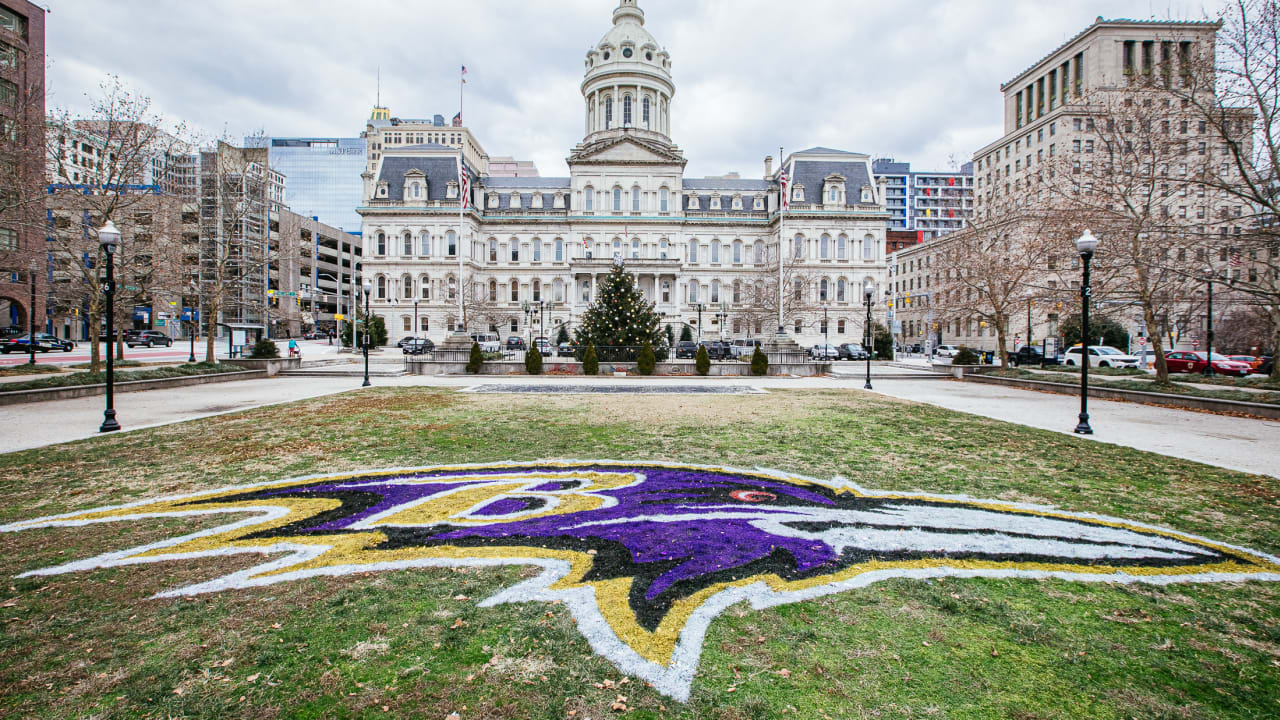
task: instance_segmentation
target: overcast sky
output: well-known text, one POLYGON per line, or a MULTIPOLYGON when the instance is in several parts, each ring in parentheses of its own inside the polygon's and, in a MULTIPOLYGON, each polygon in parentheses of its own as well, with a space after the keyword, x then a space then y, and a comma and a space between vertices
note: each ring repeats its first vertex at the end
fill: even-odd
MULTIPOLYGON (((244 135, 260 129, 277 136, 359 136, 375 100, 377 69, 381 67, 381 99, 395 117, 451 116, 458 111, 459 67, 468 66, 464 118, 488 154, 534 160, 542 175, 568 175, 564 159, 584 133, 580 88, 586 51, 608 31, 616 0, 468 0, 452 3, 313 0, 203 0, 195 2, 128 0, 44 0, 50 10, 47 22, 49 106, 78 111, 110 73, 149 97, 167 119, 184 121, 207 138, 244 135)), ((737 171, 752 178, 763 173, 763 156, 821 145, 910 161, 916 169, 940 169, 969 160, 972 152, 1002 135, 1000 86, 1098 17, 1202 19, 1216 10, 1221 0, 961 0, 941 1, 820 0, 641 0, 649 32, 671 53, 676 92, 673 102, 672 138, 685 152, 690 177, 737 171)))

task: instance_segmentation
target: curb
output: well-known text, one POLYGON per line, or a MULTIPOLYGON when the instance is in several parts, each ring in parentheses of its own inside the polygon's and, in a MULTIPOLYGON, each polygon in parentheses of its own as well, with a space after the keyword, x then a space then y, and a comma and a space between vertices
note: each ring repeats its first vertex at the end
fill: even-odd
MULTIPOLYGON (((115 393, 135 392, 237 380, 267 378, 266 370, 250 370, 181 377, 115 382, 113 388, 115 393)), ((35 389, 31 390, 0 392, 0 406, 53 400, 70 399, 105 394, 105 383, 97 384, 35 389)))
MULTIPOLYGON (((1099 387, 1090 385, 1088 396, 1101 399, 1112 399, 1184 409, 1231 413, 1280 421, 1280 405, 1169 394, 1099 387)), ((1007 378, 973 374, 965 376, 964 380, 1078 396, 1080 392, 1079 386, 1047 381, 1007 378)))

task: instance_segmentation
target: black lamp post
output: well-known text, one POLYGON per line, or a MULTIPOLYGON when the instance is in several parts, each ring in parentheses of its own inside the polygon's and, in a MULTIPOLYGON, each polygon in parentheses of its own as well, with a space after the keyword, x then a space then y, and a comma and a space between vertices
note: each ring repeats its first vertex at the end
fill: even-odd
POLYGON ((866 325, 865 323, 867 347, 866 372, 864 388, 868 390, 872 389, 871 380, 871 361, 873 333, 871 328, 872 318, 871 312, 872 306, 872 298, 874 291, 874 283, 868 280, 864 288, 864 301, 866 309, 866 325))
POLYGON ((415 298, 414 303, 414 312, 413 331, 412 336, 416 340, 419 329, 418 316, 418 312, 419 300, 415 298))
POLYGON ((1089 307, 1091 294, 1090 281, 1090 262, 1098 243, 1097 239, 1087 228, 1076 241, 1076 246, 1083 262, 1083 274, 1081 287, 1082 317, 1082 339, 1081 406, 1078 425, 1074 428, 1074 433, 1084 435, 1093 434, 1087 410, 1088 390, 1088 372, 1091 361, 1089 350, 1090 329, 1089 324, 1089 307))
POLYGON ((1203 375, 1207 377, 1215 374, 1212 362, 1214 336, 1213 323, 1213 294, 1214 274, 1212 268, 1206 268, 1205 273, 1205 278, 1207 282, 1207 346, 1206 365, 1203 371, 1203 375))
POLYGON ((28 347, 29 345, 29 364, 33 365, 37 362, 35 356, 37 344, 35 333, 35 306, 36 298, 35 275, 38 270, 38 262, 33 258, 28 264, 30 291, 28 347))
POLYGON ((99 241, 105 253, 106 265, 106 276, 104 290, 106 297, 106 317, 108 344, 106 362, 106 407, 104 413, 104 420, 100 427, 99 432, 108 432, 120 430, 113 404, 114 364, 114 354, 109 344, 114 336, 114 295, 115 291, 113 263, 113 256, 122 235, 110 219, 104 226, 98 230, 99 241))
POLYGON ((700 343, 702 334, 702 313, 705 306, 701 303, 696 303, 695 305, 698 315, 697 341, 700 343))
POLYGON ((823 309, 824 317, 823 321, 824 343, 824 356, 829 346, 829 326, 828 307, 824 305, 823 309))
POLYGON ((533 341, 531 317, 532 309, 528 300, 522 302, 521 306, 525 316, 526 338, 526 345, 525 352, 527 353, 532 346, 533 341))
POLYGON ((363 288, 365 299, 364 333, 363 332, 362 342, 364 361, 364 376, 362 387, 366 387, 371 385, 369 377, 369 346, 371 337, 370 326, 371 322, 370 309, 370 298, 372 290, 372 282, 369 278, 365 278, 363 282, 363 288))
POLYGON ((551 338, 546 336, 545 325, 545 305, 547 304, 540 300, 535 301, 539 315, 539 337, 547 337, 548 343, 550 343, 551 338))

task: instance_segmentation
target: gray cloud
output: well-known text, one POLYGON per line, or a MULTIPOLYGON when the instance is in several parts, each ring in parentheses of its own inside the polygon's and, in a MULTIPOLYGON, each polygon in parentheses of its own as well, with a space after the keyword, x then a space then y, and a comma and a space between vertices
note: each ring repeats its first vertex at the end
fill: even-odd
MULTIPOLYGON (((47 41, 50 105, 80 111, 106 74, 115 74, 144 94, 170 119, 184 121, 207 136, 241 136, 260 129, 275 135, 358 136, 376 96, 375 73, 381 67, 382 101, 399 117, 457 113, 459 66, 469 69, 464 117, 488 153, 535 160, 544 175, 568 174, 563 160, 584 131, 580 91, 584 54, 609 28, 613 0, 563 0, 533 3, 481 0, 443 5, 378 0, 357 4, 325 0, 268 3, 230 0, 183 3, 135 0, 51 0, 47 41)), ((1196 0, 1169 0, 1156 11, 1148 0, 890 2, 859 0, 703 0, 641 0, 649 31, 671 52, 677 90, 673 105, 673 139, 685 150, 691 176, 737 171, 756 177, 765 155, 819 145, 892 156, 926 170, 968 160, 974 150, 1001 136, 1001 85, 1098 17, 1202 19, 1206 10, 1196 0)))

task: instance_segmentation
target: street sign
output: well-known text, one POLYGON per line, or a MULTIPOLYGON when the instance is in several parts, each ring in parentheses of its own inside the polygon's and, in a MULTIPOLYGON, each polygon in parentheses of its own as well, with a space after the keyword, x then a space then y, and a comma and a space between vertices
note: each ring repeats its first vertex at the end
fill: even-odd
POLYGON ((335 320, 343 320, 345 319, 345 315, 343 314, 335 314, 334 317, 335 320))
POLYGON ((1145 346, 1146 342, 1146 338, 1141 336, 1138 338, 1138 342, 1139 346, 1145 346))
POLYGON ((128 285, 124 286, 125 291, 139 291, 140 289, 139 287, 128 285))
POLYGON ((167 321, 163 318, 159 318, 156 322, 156 326, 159 327, 164 327, 167 321))

